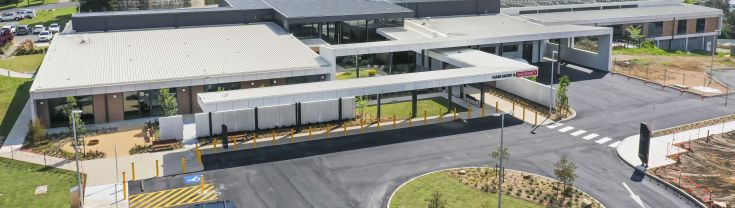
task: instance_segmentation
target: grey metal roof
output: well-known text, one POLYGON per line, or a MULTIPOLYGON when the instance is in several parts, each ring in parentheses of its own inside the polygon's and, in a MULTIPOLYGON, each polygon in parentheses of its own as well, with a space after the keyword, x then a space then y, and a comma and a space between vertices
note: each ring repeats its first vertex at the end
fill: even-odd
POLYGON ((712 17, 722 15, 722 10, 707 7, 684 4, 673 6, 658 6, 618 9, 600 10, 564 12, 533 14, 527 14, 522 16, 536 22, 546 25, 575 24, 597 24, 627 22, 654 21, 660 21, 665 19, 680 18, 691 18, 712 17))
POLYGON ((250 108, 264 106, 269 106, 321 100, 384 93, 406 91, 463 84, 484 82, 515 77, 516 72, 538 70, 535 66, 517 62, 512 65, 473 67, 412 73, 343 80, 339 80, 267 87, 205 93, 198 93, 198 102, 204 112, 211 112, 250 108))
POLYGON ((239 10, 227 7, 207 7, 205 8, 193 8, 171 9, 149 10, 120 11, 97 12, 77 13, 73 14, 72 17, 93 17, 116 16, 144 15, 153 14, 163 14, 186 13, 211 12, 222 11, 226 11, 239 10))
POLYGON ((585 4, 603 3, 618 2, 630 2, 647 1, 645 0, 500 0, 501 8, 520 7, 526 7, 547 6, 564 5, 585 4))
POLYGON ((123 31, 117 32, 63 34, 54 38, 31 88, 32 92, 128 85, 145 83, 241 75, 272 72, 282 73, 325 68, 328 63, 294 37, 284 31, 273 23, 152 30, 123 31))
POLYGON ((269 5, 265 3, 261 0, 223 0, 232 7, 235 8, 248 10, 265 9, 272 9, 269 5))
POLYGON ((409 9, 384 1, 356 0, 263 0, 275 10, 287 18, 323 17, 338 16, 366 15, 377 14, 406 13, 412 13, 413 11, 409 9))

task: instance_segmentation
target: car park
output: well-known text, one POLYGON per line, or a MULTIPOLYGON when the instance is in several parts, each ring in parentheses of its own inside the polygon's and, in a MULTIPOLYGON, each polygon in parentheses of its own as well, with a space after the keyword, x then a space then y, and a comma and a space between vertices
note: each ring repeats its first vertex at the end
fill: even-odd
POLYGON ((57 23, 53 23, 49 25, 48 30, 53 33, 57 33, 60 32, 61 28, 60 30, 60 25, 57 23))
POLYGON ((38 42, 40 42, 51 41, 53 38, 53 34, 51 32, 47 31, 42 31, 38 36, 38 42))
POLYGON ((16 35, 24 35, 31 34, 31 28, 27 25, 19 25, 16 30, 16 35))
POLYGON ((0 21, 18 21, 22 19, 22 18, 18 13, 14 12, 6 12, 8 13, 3 13, 0 17, 0 21))
POLYGON ((32 33, 34 34, 38 34, 47 29, 42 25, 35 25, 32 29, 32 33))

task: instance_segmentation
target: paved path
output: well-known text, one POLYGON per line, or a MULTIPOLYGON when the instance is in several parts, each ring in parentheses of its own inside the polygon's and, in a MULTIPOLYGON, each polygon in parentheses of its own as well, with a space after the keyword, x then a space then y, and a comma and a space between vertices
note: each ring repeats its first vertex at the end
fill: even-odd
POLYGON ((0 68, 0 76, 4 76, 20 78, 33 78, 34 74, 32 73, 21 73, 5 69, 0 68))

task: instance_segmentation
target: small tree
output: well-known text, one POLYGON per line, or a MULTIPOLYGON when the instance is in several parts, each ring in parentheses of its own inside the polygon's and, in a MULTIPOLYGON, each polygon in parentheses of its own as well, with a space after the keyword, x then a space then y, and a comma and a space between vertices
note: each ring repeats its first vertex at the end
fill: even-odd
POLYGON ((175 97, 174 97, 172 93, 170 93, 168 88, 167 88, 160 89, 159 97, 160 97, 162 111, 160 115, 166 117, 176 115, 178 112, 177 101, 175 97))
POLYGON ((642 30, 641 26, 635 26, 631 25, 627 27, 626 30, 628 32, 628 36, 631 40, 632 41, 637 44, 639 43, 642 38, 643 40, 642 30))
POLYGON ((567 90, 571 82, 569 77, 565 75, 560 78, 559 79, 559 86, 557 90, 556 101, 556 106, 557 112, 560 115, 564 116, 570 111, 569 107, 567 94, 567 90))
MULTIPOLYGON (((509 160, 510 154, 507 148, 505 148, 501 149, 499 146, 498 148, 490 153, 489 156, 497 161, 498 160, 502 157, 503 160, 505 161, 509 160)), ((500 173, 500 171, 503 171, 500 168, 499 163, 497 163, 495 168, 497 169, 496 173, 500 173)), ((501 190, 502 187, 498 187, 498 190, 501 190)), ((499 177, 496 178, 500 179, 499 177)), ((495 176, 499 176, 499 174, 498 175, 495 176)), ((504 174, 503 177, 505 176, 504 174)), ((499 186, 499 181, 498 184, 499 186)))
POLYGON ((357 96, 356 99, 356 104, 358 108, 359 110, 360 108, 360 115, 363 116, 364 116, 364 112, 366 107, 367 107, 368 103, 368 98, 365 96, 357 96))
POLYGON ((45 128, 41 122, 38 118, 34 120, 36 121, 30 121, 28 125, 28 133, 26 137, 27 144, 31 146, 35 146, 39 142, 45 140, 46 136, 47 136, 47 132, 45 128))
POLYGON ((559 189, 566 191, 568 186, 572 185, 574 181, 577 176, 575 173, 576 169, 576 166, 574 162, 568 159, 566 155, 562 155, 559 161, 553 164, 555 165, 554 173, 556 177, 561 183, 562 187, 559 189))
POLYGON ((448 205, 447 204, 446 200, 443 200, 442 197, 443 197, 441 193, 437 190, 429 197, 424 200, 427 202, 427 208, 444 208, 448 205))

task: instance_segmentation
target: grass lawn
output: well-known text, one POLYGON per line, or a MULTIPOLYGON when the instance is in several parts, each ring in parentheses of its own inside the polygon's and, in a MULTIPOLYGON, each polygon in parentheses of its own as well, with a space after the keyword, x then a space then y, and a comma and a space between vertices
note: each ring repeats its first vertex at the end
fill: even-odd
MULTIPOLYGON (((0 124, 0 137, 5 139, 29 97, 29 90, 32 83, 31 79, 4 77, 6 76, 0 76, 0 118, 3 120, 0 124)), ((0 138, 0 144, 5 141, 0 138)))
POLYGON ((31 55, 12 56, 5 60, 0 59, 0 68, 18 72, 34 72, 38 69, 42 62, 45 54, 35 54, 31 55))
MULTIPOLYGON (((497 193, 484 192, 480 190, 464 185, 447 173, 442 171, 426 175, 410 182, 399 189, 392 199, 390 206, 392 208, 405 208, 426 207, 428 203, 424 200, 428 198, 437 190, 442 194, 442 200, 446 200, 448 207, 478 208, 483 207, 497 207, 497 193)), ((503 207, 524 208, 539 208, 544 206, 524 200, 504 195, 502 199, 503 207)))
POLYGON ((30 26, 41 24, 47 27, 52 23, 59 23, 63 29, 68 22, 71 18, 72 14, 76 13, 76 7, 67 7, 65 8, 61 8, 53 10, 43 11, 38 11, 37 16, 32 19, 25 19, 20 21, 19 24, 26 24, 30 26))
MULTIPOLYGON (((336 79, 339 80, 352 79, 356 78, 356 74, 354 68, 352 68, 352 70, 348 72, 340 73, 336 75, 336 79)), ((368 69, 361 69, 359 73, 359 74, 361 78, 368 77, 369 77, 369 74, 368 69)))
MULTIPOLYGON (((417 117, 423 117, 424 110, 428 111, 427 112, 427 116, 436 116, 440 114, 440 110, 442 114, 447 114, 452 111, 447 111, 447 106, 449 106, 449 101, 442 97, 432 97, 434 98, 419 99, 417 103, 417 117)), ((381 113, 384 118, 392 117, 392 115, 396 115, 396 118, 401 119, 407 119, 411 111, 411 100, 407 101, 404 101, 392 103, 382 103, 381 108, 381 113)), ((373 105, 365 107, 365 113, 369 115, 377 115, 377 106, 373 105)), ((467 110, 465 108, 456 104, 453 106, 457 108, 457 112, 462 112, 467 110)))
POLYGON ((15 8, 21 8, 40 5, 57 3, 59 1, 57 0, 20 0, 16 2, 18 3, 7 3, 0 5, 0 10, 3 10, 15 8))
POLYGON ((76 184, 76 176, 74 172, 29 163, 5 158, 0 158, 0 185, 0 207, 69 207, 70 199, 69 189, 76 184), (36 195, 34 193, 36 186, 48 185, 48 192, 44 194, 36 195))

